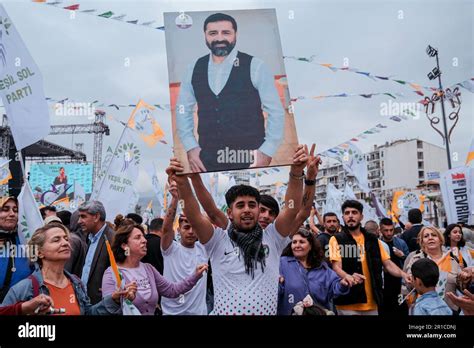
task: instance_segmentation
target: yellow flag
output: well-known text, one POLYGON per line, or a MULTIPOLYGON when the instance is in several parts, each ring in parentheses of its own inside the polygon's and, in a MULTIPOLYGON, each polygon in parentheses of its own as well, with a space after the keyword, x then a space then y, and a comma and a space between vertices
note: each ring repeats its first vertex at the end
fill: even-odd
POLYGON ((473 159, 474 161, 474 139, 473 139, 470 146, 467 156, 466 161, 466 166, 469 166, 471 163, 471 161, 473 165, 474 164, 473 159))
POLYGON ((160 126, 156 121, 152 112, 157 109, 140 99, 137 105, 133 111, 128 122, 128 127, 129 127, 138 131, 140 138, 150 147, 152 147, 164 137, 164 132, 160 126))

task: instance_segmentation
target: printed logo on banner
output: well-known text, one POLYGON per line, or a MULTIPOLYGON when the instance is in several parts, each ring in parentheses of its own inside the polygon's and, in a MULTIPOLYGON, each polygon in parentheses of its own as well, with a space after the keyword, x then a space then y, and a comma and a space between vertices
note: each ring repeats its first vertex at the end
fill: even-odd
POLYGON ((123 156, 123 163, 122 172, 126 171, 131 163, 134 162, 135 165, 138 166, 140 162, 140 151, 137 146, 133 143, 125 143, 121 145, 118 147, 116 157, 123 156))
POLYGON ((177 16, 175 22, 176 26, 181 29, 187 29, 191 27, 193 23, 192 17, 188 15, 183 12, 181 12, 180 15, 177 16))
POLYGON ((469 212, 468 191, 466 178, 464 173, 454 173, 451 174, 453 189, 454 197, 455 209, 457 216, 458 222, 463 222, 467 223, 469 216, 469 212))

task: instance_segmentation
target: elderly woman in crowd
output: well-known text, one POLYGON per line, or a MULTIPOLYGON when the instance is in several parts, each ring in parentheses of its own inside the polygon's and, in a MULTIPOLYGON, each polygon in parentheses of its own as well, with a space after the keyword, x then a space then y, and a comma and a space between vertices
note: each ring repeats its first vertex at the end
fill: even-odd
MULTIPOLYGON (((135 281, 138 287, 136 299, 132 302, 142 315, 154 315, 158 300, 160 295, 165 297, 176 298, 192 289, 193 287, 201 277, 203 272, 207 270, 208 264, 203 264, 198 266, 195 274, 178 283, 172 283, 168 281, 150 264, 140 262, 147 252, 147 242, 144 231, 142 226, 137 224, 132 219, 125 219, 117 230, 112 244, 112 248, 121 276, 125 282, 135 281)), ((102 284, 102 292, 105 297, 114 291, 118 286, 110 266, 104 273, 102 284)))
MULTIPOLYGON (((456 293, 456 289, 462 290, 467 288, 472 279, 472 273, 469 271, 463 271, 456 259, 452 257, 451 252, 443 252, 444 239, 443 235, 437 228, 429 226, 425 226, 421 230, 418 236, 418 243, 421 249, 410 253, 407 258, 404 265, 404 271, 411 275, 411 267, 413 263, 422 258, 429 258, 438 264, 440 274, 438 283, 436 287, 436 291, 440 297, 444 299, 450 308, 455 312, 460 309, 445 295, 450 292, 456 293)), ((408 296, 412 289, 412 284, 403 286, 402 293, 408 296)), ((417 295, 407 297, 408 304, 412 305, 417 295)))
POLYGON ((473 256, 474 258, 474 250, 468 247, 464 238, 462 226, 458 224, 449 224, 444 233, 445 247, 452 252, 452 256, 457 259, 461 267, 461 268, 470 267, 474 266, 473 256))
POLYGON ((328 265, 324 260, 323 251, 319 242, 313 233, 301 228, 292 237, 292 241, 284 250, 280 259, 280 279, 278 309, 278 315, 290 315, 295 305, 299 302, 304 300, 307 295, 310 295, 313 301, 327 309, 330 309, 332 299, 337 296, 347 294, 350 289, 350 283, 346 280, 340 278, 328 265))
MULTIPOLYGON (((64 267, 71 254, 71 248, 69 242, 69 232, 65 226, 60 223, 52 222, 35 231, 29 242, 30 250, 34 251, 37 267, 34 273, 11 288, 1 306, 11 305, 23 301, 27 301, 41 294, 49 296, 57 308, 63 308, 62 314, 69 315, 92 315, 121 314, 121 308, 120 301, 122 296, 131 300, 135 299, 136 287, 135 283, 127 285, 124 290, 114 292, 95 305, 91 305, 85 286, 78 277, 67 272, 64 267)), ((39 306, 38 310, 45 310, 39 306)))

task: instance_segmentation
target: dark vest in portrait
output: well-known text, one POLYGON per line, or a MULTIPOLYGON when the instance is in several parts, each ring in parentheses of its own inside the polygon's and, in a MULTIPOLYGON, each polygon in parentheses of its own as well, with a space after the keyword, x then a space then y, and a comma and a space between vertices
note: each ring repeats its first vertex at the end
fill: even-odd
POLYGON ((208 82, 208 67, 210 54, 199 58, 195 64, 192 76, 192 84, 198 107, 198 126, 199 144, 201 148, 201 159, 207 170, 210 171, 219 169, 226 170, 242 167, 248 167, 252 162, 243 160, 245 151, 257 150, 263 143, 265 135, 264 120, 261 102, 258 91, 252 84, 250 70, 251 62, 253 57, 242 52, 238 53, 227 82, 218 96, 212 92, 208 82), (225 151, 220 153, 225 154, 224 162, 218 160, 218 151, 225 151), (233 161, 231 157, 229 162, 229 155, 236 154, 240 150, 240 156, 233 161))

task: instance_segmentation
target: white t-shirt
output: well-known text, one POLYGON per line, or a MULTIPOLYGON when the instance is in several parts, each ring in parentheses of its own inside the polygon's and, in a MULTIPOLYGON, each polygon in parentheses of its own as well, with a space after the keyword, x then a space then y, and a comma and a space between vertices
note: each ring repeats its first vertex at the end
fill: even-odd
MULTIPOLYGON (((166 251, 162 250, 164 265, 164 272, 163 276, 170 282, 179 282, 194 274, 198 265, 208 263, 208 258, 205 248, 198 242, 196 242, 194 248, 186 248, 179 242, 173 241, 170 246, 166 251)), ((192 289, 186 293, 174 299, 162 297, 161 304, 164 315, 207 315, 206 295, 207 277, 207 273, 204 273, 202 277, 192 289)))
POLYGON ((214 309, 212 314, 217 315, 276 315, 277 310, 280 256, 285 246, 290 242, 289 238, 280 235, 272 223, 263 232, 263 238, 262 242, 266 253, 264 273, 261 268, 261 262, 257 263, 253 279, 245 270, 244 257, 240 255, 240 249, 230 238, 227 231, 220 228, 215 228, 212 238, 204 246, 210 258, 214 288, 214 309))

